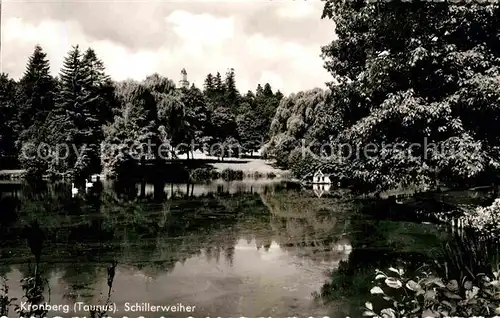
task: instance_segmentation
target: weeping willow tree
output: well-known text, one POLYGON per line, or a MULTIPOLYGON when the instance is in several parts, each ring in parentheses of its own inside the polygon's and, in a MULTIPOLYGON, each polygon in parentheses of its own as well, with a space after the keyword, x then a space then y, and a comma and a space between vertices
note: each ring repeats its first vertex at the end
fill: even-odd
MULTIPOLYGON (((321 155, 322 145, 330 141, 330 136, 334 135, 339 126, 337 122, 339 121, 338 115, 331 104, 332 98, 331 92, 317 88, 307 91, 296 93, 282 99, 276 111, 270 127, 270 141, 265 145, 264 150, 265 155, 275 159, 280 166, 287 168, 291 167, 297 169, 304 149, 306 155, 321 155)), ((313 160, 308 161, 311 164, 313 160)))

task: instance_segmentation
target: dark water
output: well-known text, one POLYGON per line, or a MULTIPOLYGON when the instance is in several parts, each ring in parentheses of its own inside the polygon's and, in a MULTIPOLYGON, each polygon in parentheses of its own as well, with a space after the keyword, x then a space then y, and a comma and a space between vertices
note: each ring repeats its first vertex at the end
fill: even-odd
MULTIPOLYGON (((41 185, 1 184, 2 194, 0 204, 0 276, 6 277, 10 297, 23 298, 20 279, 38 274, 47 281, 43 286, 44 301, 54 305, 68 305, 70 310, 49 311, 47 316, 89 316, 89 311, 74 311, 77 301, 89 305, 104 304, 107 299, 118 311, 107 311, 111 317, 189 317, 290 317, 343 317, 359 313, 359 306, 368 292, 375 268, 404 263, 417 266, 423 260, 439 257, 441 243, 448 238, 448 233, 438 226, 405 220, 378 220, 365 212, 376 207, 355 199, 346 191, 336 191, 318 198, 314 192, 269 181, 216 182, 208 185, 134 184, 116 184, 106 183, 72 197, 70 184, 41 185), (189 311, 152 312, 143 306, 157 305, 174 306, 180 304, 189 311), (108 283, 108 269, 114 260, 118 262, 110 290, 108 283), (125 312, 127 303, 144 305, 136 311, 125 312), (325 297, 313 297, 321 293, 325 297)), ((14 312, 12 307, 8 317, 13 317, 14 312)))

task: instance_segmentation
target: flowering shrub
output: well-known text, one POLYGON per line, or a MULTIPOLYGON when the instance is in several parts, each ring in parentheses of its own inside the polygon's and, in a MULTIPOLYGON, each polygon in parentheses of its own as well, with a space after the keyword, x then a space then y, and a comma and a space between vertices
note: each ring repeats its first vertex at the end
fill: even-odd
POLYGON ((481 234, 496 238, 500 238, 500 198, 497 198, 491 206, 485 207, 479 207, 467 214, 463 218, 463 223, 475 229, 481 234))
POLYGON ((458 316, 462 317, 481 316, 489 317, 500 314, 500 295, 499 272, 495 271, 492 278, 482 274, 479 284, 465 279, 463 281, 451 280, 445 281, 432 273, 423 271, 413 280, 406 277, 403 269, 397 269, 390 267, 389 274, 376 270, 375 280, 377 285, 371 289, 370 293, 383 299, 382 309, 375 309, 371 302, 366 302, 364 316, 380 318, 419 317, 443 317, 458 316))

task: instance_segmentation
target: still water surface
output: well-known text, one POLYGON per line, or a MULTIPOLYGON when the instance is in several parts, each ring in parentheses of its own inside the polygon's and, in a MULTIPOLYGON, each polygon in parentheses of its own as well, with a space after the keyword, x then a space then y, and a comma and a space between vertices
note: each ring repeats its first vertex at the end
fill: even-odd
POLYGON ((23 293, 20 282, 23 277, 32 276, 35 270, 47 280, 44 290, 44 299, 52 304, 71 306, 70 312, 49 312, 48 316, 90 315, 83 312, 73 313, 74 302, 93 304, 105 303, 108 293, 108 268, 114 260, 117 264, 109 298, 119 311, 110 316, 159 317, 167 314, 142 311, 124 313, 125 304, 146 303, 152 305, 181 305, 195 307, 191 312, 168 313, 168 317, 254 317, 321 316, 340 317, 360 312, 358 306, 368 291, 374 268, 398 261, 412 261, 434 256, 446 234, 436 226, 412 222, 375 220, 360 212, 361 205, 346 192, 339 191, 319 198, 311 191, 264 180, 260 181, 216 182, 207 185, 135 184, 121 185, 106 183, 72 197, 70 186, 66 184, 34 186, 2 183, 0 214, 0 275, 6 278, 10 297, 23 298, 23 293), (326 290, 330 301, 312 296, 326 290))

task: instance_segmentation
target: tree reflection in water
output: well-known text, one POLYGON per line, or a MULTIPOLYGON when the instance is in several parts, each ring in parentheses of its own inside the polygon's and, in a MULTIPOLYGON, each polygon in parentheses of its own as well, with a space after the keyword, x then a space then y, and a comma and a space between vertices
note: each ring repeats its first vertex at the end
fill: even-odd
MULTIPOLYGON (((95 301, 106 305, 110 300, 117 264, 121 264, 120 269, 144 273, 153 280, 195 257, 204 257, 207 263, 224 261, 229 268, 236 266, 235 256, 244 241, 251 242, 261 253, 272 253, 275 247, 296 261, 301 260, 328 267, 332 271, 331 278, 319 293, 323 300, 346 299, 354 305, 369 292, 374 269, 406 263, 416 267, 423 260, 436 258, 447 234, 435 226, 397 220, 374 219, 360 211, 367 204, 354 198, 349 192, 335 191, 318 199, 313 193, 286 184, 282 186, 245 185, 241 183, 234 187, 229 183, 205 185, 192 185, 139 184, 122 182, 114 185, 103 184, 78 198, 71 198, 69 186, 64 184, 49 184, 37 187, 25 186, 4 205, 0 206, 5 211, 0 217, 0 255, 7 265, 25 263, 28 256, 35 259, 35 269, 20 266, 25 278, 23 291, 34 303, 50 299, 49 285, 43 275, 62 274, 58 283, 66 291, 58 293, 73 300, 92 299, 100 281, 107 276, 108 294, 95 301), (27 240, 29 248, 19 240, 20 236, 27 240)), ((1 304, 7 304, 11 299, 3 297, 1 304)), ((95 317, 103 314, 96 310, 95 317)), ((0 275, 6 271, 0 267, 0 275)))
POLYGON ((104 317, 107 313, 112 302, 110 301, 111 296, 113 283, 115 276, 116 267, 118 262, 114 259, 107 269, 107 279, 108 291, 106 299, 104 303, 100 303, 96 304, 97 306, 90 308, 90 318, 100 318, 104 317))
MULTIPOLYGON (((28 263, 28 269, 24 274, 20 282, 23 295, 20 301, 16 298, 10 297, 9 292, 8 279, 4 276, 1 277, 2 283, 0 290, 0 316, 4 316, 8 317, 12 307, 19 317, 36 317, 38 318, 47 317, 49 310, 44 306, 39 305, 47 304, 51 305, 51 292, 48 278, 44 277, 43 273, 40 269, 40 262, 45 240, 44 230, 40 229, 40 224, 35 220, 31 220, 23 229, 23 234, 31 253, 35 260, 34 268, 28 263)), ((108 287, 107 297, 102 305, 100 300, 96 306, 91 308, 89 312, 91 318, 100 318, 105 316, 108 311, 103 308, 109 308, 111 296, 117 261, 113 261, 108 268, 108 275, 107 279, 108 287)))

